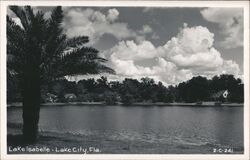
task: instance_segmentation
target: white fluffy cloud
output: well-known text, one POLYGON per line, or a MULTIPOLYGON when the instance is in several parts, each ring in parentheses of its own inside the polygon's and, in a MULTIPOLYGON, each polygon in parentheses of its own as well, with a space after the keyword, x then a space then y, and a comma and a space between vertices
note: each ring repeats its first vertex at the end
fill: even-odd
POLYGON ((143 25, 142 28, 143 29, 138 32, 144 34, 152 33, 153 30, 152 29, 149 25, 143 25))
POLYGON ((177 35, 165 43, 165 45, 156 47, 149 41, 145 40, 137 43, 133 41, 122 41, 108 51, 111 53, 110 58, 111 64, 119 76, 128 77, 136 77, 138 78, 148 76, 160 81, 162 81, 166 84, 175 84, 190 79, 192 76, 199 75, 210 77, 219 74, 226 73, 238 76, 240 70, 238 64, 230 60, 224 60, 221 56, 220 52, 213 47, 214 35, 205 27, 200 26, 190 27, 184 26, 177 35), (142 65, 137 61, 150 60, 157 60, 153 66, 142 65))
POLYGON ((113 36, 119 40, 129 39, 133 39, 139 42, 145 40, 146 35, 152 35, 152 37, 157 38, 157 35, 154 33, 152 28, 148 25, 143 25, 141 29, 137 30, 131 29, 127 23, 121 22, 118 21, 120 12, 115 8, 110 9, 105 13, 95 10, 91 8, 84 9, 80 8, 72 8, 64 7, 64 19, 63 26, 68 37, 72 37, 82 35, 87 35, 90 39, 90 43, 95 44, 104 34, 109 34, 113 36))
POLYGON ((76 36, 83 35, 89 36, 92 42, 96 42, 97 41, 105 34, 110 34, 117 38, 119 40, 126 38, 136 37, 136 33, 132 30, 130 29, 126 23, 116 22, 116 20, 119 16, 119 12, 115 9, 109 9, 106 14, 101 13, 100 11, 96 11, 92 9, 88 8, 89 9, 73 8, 64 8, 64 12, 65 16, 63 26, 66 30, 66 34, 70 37, 76 36))
POLYGON ((221 44, 224 48, 234 48, 238 47, 243 46, 243 9, 237 8, 209 8, 201 10, 201 12, 202 16, 208 21, 219 24, 220 29, 221 27, 221 32, 225 37, 221 44))
POLYGON ((119 11, 118 13, 117 9, 109 9, 108 12, 107 19, 112 22, 113 21, 117 19, 119 15, 119 11))
POLYGON ((143 41, 138 44, 137 44, 133 41, 121 41, 115 46, 111 49, 112 54, 111 57, 111 58, 115 59, 126 60, 140 60, 153 58, 157 56, 157 51, 154 45, 149 41, 143 41))
POLYGON ((163 46, 164 48, 164 56, 169 60, 173 62, 179 66, 181 68, 188 68, 186 69, 195 68, 199 69, 203 68, 208 69, 213 69, 222 65, 223 64, 223 60, 221 57, 220 53, 214 48, 213 49, 214 34, 209 31, 206 27, 198 26, 194 27, 190 27, 192 28, 185 27, 180 31, 176 37, 174 37, 163 46))

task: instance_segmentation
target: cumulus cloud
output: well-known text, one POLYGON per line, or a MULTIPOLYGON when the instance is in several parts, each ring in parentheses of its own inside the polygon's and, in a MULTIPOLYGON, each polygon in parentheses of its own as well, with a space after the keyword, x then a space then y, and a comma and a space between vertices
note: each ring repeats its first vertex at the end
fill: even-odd
POLYGON ((138 78, 147 76, 159 81, 162 81, 166 84, 175 84, 189 79, 197 75, 207 76, 209 78, 215 75, 224 73, 231 74, 238 76, 240 71, 238 64, 231 60, 224 60, 221 56, 220 52, 213 47, 214 35, 205 27, 200 26, 190 27, 184 26, 177 35, 173 37, 162 46, 155 46, 149 41, 145 40, 140 42, 130 41, 122 41, 108 51, 112 54, 109 57, 111 65, 116 71, 119 76, 128 77, 136 77, 138 78), (145 60, 156 60, 156 63, 151 66, 147 65, 142 65, 137 61, 141 61, 145 60))
MULTIPOLYGON (((209 31, 208 28, 201 26, 190 27, 186 24, 180 29, 178 34, 160 46, 156 46, 150 41, 145 39, 145 35, 155 37, 155 39, 159 38, 154 32, 152 28, 148 24, 143 25, 141 29, 135 31, 130 28, 127 23, 118 22, 119 16, 119 11, 114 8, 109 10, 105 13, 93 9, 72 8, 64 7, 64 20, 62 26, 63 26, 68 37, 83 35, 89 36, 93 44, 96 42, 105 34, 110 34, 120 41, 114 46, 112 48, 101 53, 105 58, 109 59, 108 64, 111 67, 116 71, 117 75, 106 75, 113 80, 120 80, 126 77, 136 78, 139 79, 146 76, 153 78, 157 81, 162 81, 165 85, 174 84, 190 79, 194 76, 201 75, 209 78, 215 75, 224 73, 233 74, 237 77, 240 77, 240 70, 238 64, 231 60, 224 60, 221 55, 221 54, 214 46, 214 34, 209 31), (155 62, 149 64, 147 62, 155 62)), ((227 12, 221 12, 217 10, 212 10, 209 8, 201 11, 203 17, 207 20, 218 24, 223 29, 222 33, 225 35, 225 39, 221 43, 225 48, 241 46, 242 44, 242 14, 234 14, 227 12)), ((51 13, 48 12, 45 16, 49 17, 51 13)), ((13 20, 18 24, 18 19, 13 20)))
POLYGON ((201 13, 204 18, 205 19, 210 22, 217 23, 221 29, 221 33, 225 36, 224 40, 221 42, 221 46, 223 46, 225 48, 234 48, 238 47, 243 46, 243 9, 239 8, 208 8, 201 10, 201 13))
POLYGON ((112 22, 113 21, 114 21, 118 18, 119 14, 119 11, 118 13, 117 9, 113 8, 115 9, 109 9, 108 12, 107 19, 112 22))
POLYGON ((111 58, 114 58, 122 60, 140 60, 153 58, 157 56, 157 51, 154 45, 149 41, 143 41, 138 44, 131 40, 129 42, 129 40, 127 41, 123 41, 119 42, 116 46, 114 46, 111 50, 112 53, 111 58))
POLYGON ((169 60, 173 62, 179 66, 181 68, 199 68, 212 69, 221 65, 222 65, 223 61, 219 52, 214 48, 213 49, 214 34, 209 31, 206 27, 199 26, 188 28, 190 27, 184 26, 184 28, 180 31, 176 37, 174 37, 163 46, 165 52, 164 56, 169 60))
POLYGON ((151 33, 152 32, 152 28, 148 25, 143 25, 142 28, 143 29, 139 31, 139 33, 146 34, 151 33))
POLYGON ((106 13, 95 10, 91 8, 79 8, 73 7, 71 8, 67 7, 63 7, 64 13, 64 21, 62 25, 68 37, 72 37, 81 35, 85 35, 89 37, 92 44, 96 43, 103 35, 108 34, 113 36, 119 40, 129 39, 133 39, 139 42, 145 40, 147 35, 151 35, 151 37, 156 39, 159 38, 153 31, 153 29, 148 25, 143 25, 141 29, 137 30, 129 28, 131 27, 126 23, 118 21, 120 12, 115 8, 109 9, 106 13))
POLYGON ((104 13, 88 8, 89 9, 73 8, 63 8, 64 10, 64 14, 65 16, 63 24, 62 24, 65 29, 67 35, 70 37, 76 36, 83 35, 89 36, 92 42, 97 42, 104 34, 108 34, 112 35, 118 39, 119 40, 126 38, 136 37, 136 33, 128 27, 127 23, 115 22, 119 15, 119 13, 114 7, 113 9, 109 9, 105 15, 104 13))

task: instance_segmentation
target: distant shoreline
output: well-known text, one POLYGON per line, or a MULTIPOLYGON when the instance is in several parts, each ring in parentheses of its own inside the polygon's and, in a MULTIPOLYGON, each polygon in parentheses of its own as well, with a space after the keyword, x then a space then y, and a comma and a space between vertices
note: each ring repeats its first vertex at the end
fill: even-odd
MULTIPOLYGON (((126 106, 130 107, 137 106, 159 106, 163 107, 180 106, 197 107, 242 107, 245 105, 242 103, 224 103, 218 104, 220 105, 210 102, 211 103, 206 102, 202 103, 176 103, 178 102, 172 103, 164 103, 160 102, 152 103, 143 102, 130 104, 129 105, 120 103, 114 104, 106 104, 103 102, 71 102, 63 103, 59 102, 61 103, 44 103, 40 105, 43 106, 59 106, 76 105, 76 106, 83 105, 96 105, 105 106, 109 105, 116 106, 126 106)), ((22 107, 22 103, 18 103, 13 103, 7 104, 7 108, 20 107, 22 107)))

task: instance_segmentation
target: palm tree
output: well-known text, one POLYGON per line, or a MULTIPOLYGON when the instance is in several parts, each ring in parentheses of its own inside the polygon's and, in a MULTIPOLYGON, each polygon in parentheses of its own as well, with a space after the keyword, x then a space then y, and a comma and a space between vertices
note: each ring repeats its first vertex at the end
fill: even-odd
POLYGON ((115 73, 112 69, 102 64, 107 61, 107 60, 98 56, 98 51, 93 48, 84 46, 89 40, 87 36, 82 36, 71 38, 67 38, 63 31, 61 25, 63 18, 63 12, 61 7, 59 6, 54 9, 49 19, 44 19, 44 14, 40 11, 34 13, 33 9, 29 6, 20 7, 16 6, 9 6, 10 10, 20 19, 22 25, 18 25, 7 15, 7 74, 18 77, 20 81, 23 106, 23 137, 25 143, 31 143, 36 142, 38 134, 38 127, 40 107, 41 90, 40 86, 45 83, 48 83, 54 80, 57 80, 66 76, 71 76, 85 74, 97 74, 102 72, 115 73))

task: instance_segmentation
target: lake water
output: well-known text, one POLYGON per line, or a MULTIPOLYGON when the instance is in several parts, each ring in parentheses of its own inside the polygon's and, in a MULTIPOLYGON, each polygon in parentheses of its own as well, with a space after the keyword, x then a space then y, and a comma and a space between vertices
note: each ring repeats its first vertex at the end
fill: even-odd
MULTIPOLYGON (((191 153, 200 153, 206 151, 211 154, 213 148, 222 149, 232 148, 239 153, 243 153, 243 107, 177 107, 165 107, 149 106, 145 107, 139 106, 128 107, 122 106, 92 106, 51 106, 41 107, 39 127, 41 132, 46 131, 60 133, 69 133, 73 135, 92 136, 96 136, 104 140, 131 142, 134 142, 152 144, 152 147, 167 148, 161 152, 174 153, 189 153, 188 147, 195 149, 189 152, 191 153)), ((22 112, 21 108, 10 108, 7 115, 8 123, 22 123, 22 112)), ((138 153, 140 153, 140 147, 138 147, 138 153)))

